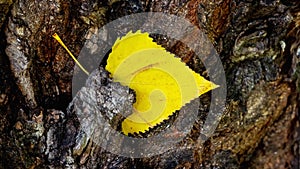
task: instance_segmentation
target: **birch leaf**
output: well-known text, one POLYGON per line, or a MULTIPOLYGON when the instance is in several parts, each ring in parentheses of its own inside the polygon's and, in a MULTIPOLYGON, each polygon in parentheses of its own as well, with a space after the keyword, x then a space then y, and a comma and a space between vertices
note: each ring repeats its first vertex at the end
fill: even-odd
POLYGON ((185 65, 180 59, 175 57, 174 54, 168 52, 162 47, 154 42, 152 38, 150 38, 148 33, 142 33, 140 30, 135 33, 129 32, 127 35, 121 38, 117 39, 107 60, 106 70, 110 72, 112 77, 115 82, 119 82, 123 85, 128 86, 136 92, 136 101, 133 106, 135 110, 122 123, 122 131, 125 135, 137 133, 142 133, 161 123, 178 110, 190 101, 211 90, 218 86, 204 78, 185 65))

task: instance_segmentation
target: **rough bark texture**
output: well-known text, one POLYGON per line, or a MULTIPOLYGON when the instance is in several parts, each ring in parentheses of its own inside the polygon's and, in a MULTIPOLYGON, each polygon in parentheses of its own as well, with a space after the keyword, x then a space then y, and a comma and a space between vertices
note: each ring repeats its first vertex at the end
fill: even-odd
MULTIPOLYGON (((97 1, 73 0, 69 1, 51 0, 0 0, 0 149, 0 168, 296 168, 300 167, 300 153, 299 142, 300 126, 299 122, 300 62, 300 5, 298 0, 161 0, 125 0, 97 1), (228 96, 226 102, 226 110, 213 136, 200 145, 197 140, 208 111, 209 95, 202 96, 199 111, 199 118, 185 139, 172 149, 160 155, 137 159, 118 156, 105 151, 91 140, 80 128, 76 105, 82 105, 81 111, 93 109, 89 104, 77 104, 83 102, 87 103, 91 92, 98 91, 96 95, 105 97, 95 101, 102 105, 104 100, 106 105, 100 108, 108 120, 112 120, 110 112, 119 112, 125 107, 129 112, 134 95, 129 89, 111 82, 105 73, 96 73, 90 76, 90 81, 102 79, 93 83, 87 83, 76 97, 72 99, 72 75, 77 72, 73 70, 75 63, 51 36, 56 31, 77 57, 85 41, 92 39, 91 35, 96 32, 105 24, 122 16, 146 11, 164 12, 185 17, 207 34, 219 53, 226 73, 228 96), (115 102, 109 97, 118 98, 121 102, 115 102)), ((184 44, 153 35, 158 42, 177 55, 192 68, 201 73, 205 71, 192 51, 187 50, 184 44)), ((90 43, 89 50, 101 51, 101 47, 94 43, 90 43)), ((98 129, 98 133, 105 135, 105 129, 98 129)), ((82 112, 86 119, 88 113, 82 112)), ((108 34, 105 38, 112 38, 108 34)))

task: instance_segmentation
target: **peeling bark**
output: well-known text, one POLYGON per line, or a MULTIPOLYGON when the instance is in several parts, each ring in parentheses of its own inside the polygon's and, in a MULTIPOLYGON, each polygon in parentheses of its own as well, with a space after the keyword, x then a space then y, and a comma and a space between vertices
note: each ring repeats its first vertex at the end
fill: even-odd
MULTIPOLYGON (((155 0, 65 1, 5 0, 0 2, 0 163, 0 168, 203 168, 300 168, 299 137, 300 46, 300 5, 298 0, 262 0, 258 1, 230 0, 183 0, 161 1, 155 0), (94 72, 76 96, 72 97, 72 76, 81 72, 73 68, 76 64, 51 36, 54 32, 58 33, 76 57, 86 41, 86 52, 96 55, 102 52, 103 47, 98 42, 105 44, 105 39, 116 38, 106 34, 98 40, 93 36, 103 25, 119 17, 135 13, 148 11, 163 12, 185 17, 207 34, 219 53, 226 73, 228 96, 226 102, 226 110, 213 136, 201 144, 197 140, 208 112, 210 99, 209 93, 201 97, 198 119, 185 139, 168 151, 156 156, 137 159, 124 157, 110 153, 94 142, 93 139, 105 137, 109 134, 105 128, 99 128, 88 135, 84 129, 91 129, 93 123, 81 124, 80 118, 98 119, 87 113, 93 109, 97 109, 113 128, 118 129, 118 124, 122 117, 116 114, 124 111, 131 112, 131 106, 134 101, 134 93, 126 87, 113 83, 102 69, 104 63, 98 67, 98 74, 94 72), (101 107, 92 107, 88 101, 97 102, 101 107)), ((152 35, 157 42, 178 56, 193 69, 207 77, 205 69, 193 51, 189 50, 182 42, 177 42, 159 35, 152 35)), ((84 65, 91 72, 97 68, 84 65)), ((185 41, 193 41, 192 37, 186 37, 185 41)), ((116 147, 129 150, 133 147, 116 147)), ((166 126, 172 123, 171 119, 166 126)))

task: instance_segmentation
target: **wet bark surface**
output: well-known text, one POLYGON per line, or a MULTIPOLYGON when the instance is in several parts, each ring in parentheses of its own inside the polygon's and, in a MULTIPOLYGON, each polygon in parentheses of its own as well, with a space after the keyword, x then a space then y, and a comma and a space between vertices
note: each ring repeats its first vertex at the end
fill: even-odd
MULTIPOLYGON (((153 0, 71 1, 1 0, 0 5, 0 150, 0 168, 300 168, 299 134, 300 50, 300 5, 298 0, 261 0, 257 1, 247 0, 194 0, 164 1, 153 0), (209 109, 210 95, 201 95, 198 119, 192 129, 184 139, 170 150, 159 155, 145 158, 129 158, 112 154, 91 140, 106 138, 108 134, 105 127, 85 133, 93 128, 95 117, 89 113, 96 109, 117 131, 120 118, 117 113, 125 111, 130 112, 134 101, 134 92, 118 83, 113 83, 103 68, 103 63, 97 68, 84 65, 92 73, 76 95, 72 97, 72 77, 82 71, 74 69, 75 64, 64 49, 51 37, 56 31, 76 57, 78 56, 85 42, 90 41, 86 47, 88 52, 98 54, 104 47, 99 45, 99 41, 105 43, 105 39, 114 39, 112 35, 104 35, 102 39, 94 39, 93 35, 105 24, 125 15, 148 11, 169 13, 184 17, 205 32, 219 53, 226 74, 227 90, 226 108, 217 129, 211 137, 200 143, 198 138, 209 109), (79 123, 82 118, 90 119, 88 124, 79 123)), ((182 43, 157 35, 151 35, 160 44, 178 56, 193 69, 206 77, 205 69, 193 52, 182 43)), ((131 149, 125 146, 116 149, 131 149)), ((166 121, 165 126, 173 122, 166 121)), ((193 41, 187 36, 187 41, 193 41)))

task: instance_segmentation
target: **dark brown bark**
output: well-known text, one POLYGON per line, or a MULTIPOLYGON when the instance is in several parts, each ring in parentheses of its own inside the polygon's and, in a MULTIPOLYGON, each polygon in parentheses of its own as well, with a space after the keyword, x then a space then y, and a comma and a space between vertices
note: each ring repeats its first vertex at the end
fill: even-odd
MULTIPOLYGON (((300 52, 300 5, 298 0, 214 0, 177 0, 168 1, 164 0, 86 1, 66 1, 2 0, 0 4, 0 159, 0 168, 196 168, 300 168, 299 130, 300 52), (149 11, 169 13, 184 17, 203 30, 208 36, 220 55, 226 73, 227 89, 226 109, 214 134, 201 145, 198 141, 200 130, 207 115, 210 98, 209 94, 202 96, 198 120, 184 140, 169 151, 152 157, 136 159, 116 155, 106 151, 92 141, 81 129, 74 103, 89 100, 83 96, 77 100, 72 97, 72 75, 81 72, 72 70, 75 64, 62 47, 50 36, 57 32, 77 57, 86 40, 90 40, 92 34, 98 31, 105 24, 118 18, 129 14, 149 11)), ((178 56, 194 70, 201 73, 205 71, 193 51, 188 50, 184 44, 158 35, 153 35, 156 41, 178 56)), ((101 94, 109 97, 113 88, 121 92, 128 91, 121 86, 110 82, 106 77, 105 83, 87 88, 83 93, 100 86, 105 89, 101 94)), ((124 106, 114 107, 114 111, 120 111, 131 101, 133 93, 125 93, 115 97, 124 97, 124 106)), ((100 53, 102 48, 92 43, 90 47, 100 53)), ((105 113, 113 111, 105 106, 100 110, 105 113)), ((87 105, 80 110, 89 110, 94 108, 87 105)), ((83 65, 90 71, 96 68, 83 65)), ((193 41, 192 37, 187 37, 184 41, 193 41)), ((104 136, 106 129, 98 129, 104 136)), ((108 97, 106 103, 114 103, 108 97)), ((115 38, 106 34, 106 38, 115 38)))

